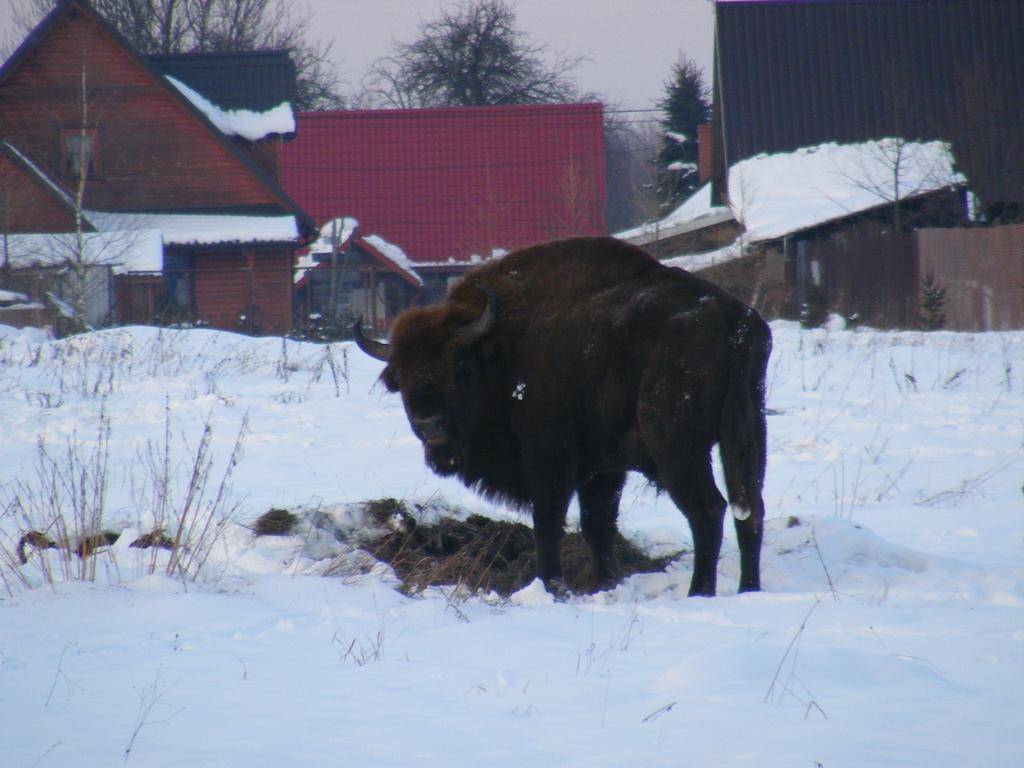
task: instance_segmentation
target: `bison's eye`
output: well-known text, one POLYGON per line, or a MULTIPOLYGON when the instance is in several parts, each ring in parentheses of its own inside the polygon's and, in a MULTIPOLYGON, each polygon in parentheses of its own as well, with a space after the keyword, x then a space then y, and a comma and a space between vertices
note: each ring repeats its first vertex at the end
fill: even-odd
POLYGON ((379 378, 384 384, 388 391, 394 393, 399 391, 399 387, 397 378, 390 367, 385 367, 379 378))

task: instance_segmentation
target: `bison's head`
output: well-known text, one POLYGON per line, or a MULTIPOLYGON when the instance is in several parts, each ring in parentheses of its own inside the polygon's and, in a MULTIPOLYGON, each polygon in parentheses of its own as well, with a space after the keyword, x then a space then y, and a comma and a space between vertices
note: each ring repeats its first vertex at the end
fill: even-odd
POLYGON ((426 462, 437 474, 452 475, 460 469, 467 416, 465 398, 466 377, 472 375, 474 347, 488 336, 494 326, 497 315, 496 297, 489 289, 483 288, 481 296, 483 307, 457 304, 450 301, 440 305, 407 310, 396 319, 391 330, 391 343, 384 343, 364 337, 360 319, 353 328, 355 341, 362 351, 387 364, 380 378, 390 392, 400 392, 408 419, 413 431, 423 444, 426 462))

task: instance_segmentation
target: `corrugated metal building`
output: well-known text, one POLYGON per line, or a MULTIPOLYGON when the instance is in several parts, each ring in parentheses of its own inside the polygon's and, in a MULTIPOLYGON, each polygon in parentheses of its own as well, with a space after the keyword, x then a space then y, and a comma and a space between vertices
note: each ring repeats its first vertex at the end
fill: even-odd
POLYGON ((727 167, 763 152, 782 152, 830 141, 853 142, 895 136, 907 139, 940 139, 952 141, 960 167, 993 216, 1019 217, 1024 197, 1024 47, 1024 3, 1019 0, 718 0, 714 84, 714 176, 721 190, 727 167))

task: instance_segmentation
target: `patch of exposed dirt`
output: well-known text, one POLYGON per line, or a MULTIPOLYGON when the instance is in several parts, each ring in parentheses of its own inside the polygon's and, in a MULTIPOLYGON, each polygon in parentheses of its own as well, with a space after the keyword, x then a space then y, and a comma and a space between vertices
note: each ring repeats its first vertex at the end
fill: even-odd
MULTIPOLYGON (((404 591, 415 595, 430 586, 458 585, 472 592, 494 592, 506 597, 530 583, 535 576, 535 555, 532 529, 521 523, 494 520, 480 515, 471 515, 465 519, 443 516, 435 523, 418 522, 404 502, 394 499, 380 499, 363 503, 368 516, 380 531, 362 538, 359 546, 390 567, 402 581, 404 591)), ((579 532, 570 532, 564 537, 561 551, 565 580, 569 588, 575 593, 590 593, 594 587, 589 548, 579 532)), ((618 533, 615 548, 622 579, 634 574, 663 571, 676 556, 650 558, 618 533)))

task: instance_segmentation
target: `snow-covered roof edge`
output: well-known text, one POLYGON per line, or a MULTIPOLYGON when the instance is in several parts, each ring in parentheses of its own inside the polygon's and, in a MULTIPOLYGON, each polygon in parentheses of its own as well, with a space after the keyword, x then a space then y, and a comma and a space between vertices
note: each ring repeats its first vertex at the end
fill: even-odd
POLYGON ((707 183, 679 206, 663 218, 657 221, 647 222, 639 226, 615 233, 614 237, 640 246, 658 240, 662 240, 730 220, 734 216, 728 207, 712 205, 711 196, 711 184, 707 183))
MULTIPOLYGON (((355 235, 360 222, 353 217, 343 216, 326 221, 321 227, 319 238, 311 244, 309 254, 299 258, 299 269, 315 268, 322 260, 324 255, 331 253, 335 240, 341 250, 345 250, 353 238, 374 251, 376 256, 381 259, 397 273, 416 286, 423 286, 423 278, 416 272, 415 265, 400 247, 375 234, 367 235, 355 235)), ((296 272, 296 281, 300 279, 301 272, 296 272)))
POLYGON ((78 235, 74 233, 55 233, 7 235, 0 247, 1 252, 5 246, 7 251, 0 254, 12 267, 57 266, 82 257, 86 264, 111 267, 115 274, 130 272, 160 272, 163 268, 164 241, 161 231, 149 229, 115 230, 82 233, 81 245, 85 253, 80 255, 78 235))
POLYGON ((756 156, 735 164, 729 171, 729 192, 732 211, 744 228, 749 242, 772 240, 890 204, 896 199, 903 200, 966 184, 966 178, 956 170, 950 143, 941 141, 915 142, 890 137, 877 140, 850 144, 827 143, 790 152, 756 156))
POLYGON ((390 262, 394 264, 398 271, 404 274, 409 279, 417 285, 422 286, 424 281, 415 270, 411 261, 401 248, 377 235, 362 236, 363 241, 373 248, 382 256, 390 262))
POLYGON ((230 136, 238 136, 249 141, 257 141, 273 134, 293 134, 296 130, 294 113, 290 102, 284 102, 264 112, 256 112, 249 110, 224 110, 196 91, 170 75, 164 75, 165 79, 170 83, 197 109, 201 112, 224 134, 230 136))
POLYGON ((337 238, 337 245, 342 246, 348 241, 359 226, 359 221, 353 217, 344 216, 331 219, 324 223, 320 228, 318 237, 309 247, 311 254, 328 253, 332 251, 334 239, 337 238))
POLYGON ((208 245, 238 243, 293 243, 300 239, 299 227, 295 216, 290 214, 270 215, 208 214, 172 214, 88 211, 88 217, 100 231, 129 230, 155 230, 162 233, 163 242, 168 245, 208 245))
MULTIPOLYGON (((733 218, 743 226, 746 244, 776 239, 891 204, 895 196, 903 200, 967 184, 965 178, 956 170, 950 143, 941 141, 914 142, 892 137, 851 144, 827 143, 784 153, 758 155, 731 166, 729 174, 730 207, 712 206, 710 185, 706 185, 662 220, 617 233, 615 237, 640 245, 666 239, 733 218)), ((682 254, 687 269, 698 269, 736 256, 731 246, 708 254, 682 254)))

